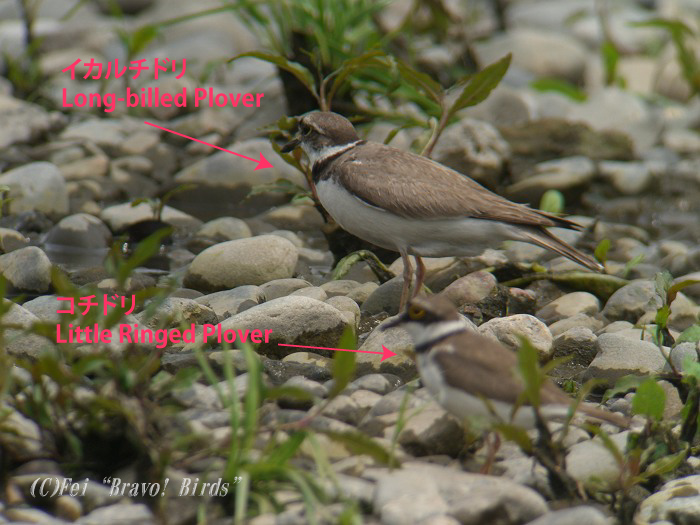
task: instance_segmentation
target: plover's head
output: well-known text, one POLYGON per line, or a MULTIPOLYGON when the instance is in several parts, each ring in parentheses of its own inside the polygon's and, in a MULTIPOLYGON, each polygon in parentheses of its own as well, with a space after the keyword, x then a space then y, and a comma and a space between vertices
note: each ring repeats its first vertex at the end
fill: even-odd
POLYGON ((460 317, 451 301, 438 295, 430 296, 417 296, 408 303, 407 309, 396 318, 382 326, 383 330, 396 326, 399 326, 407 331, 411 337, 418 352, 425 349, 426 345, 447 335, 467 330, 466 324, 460 317))
POLYGON ((347 119, 340 115, 332 112, 322 112, 318 111, 306 114, 299 119, 297 136, 282 148, 282 152, 288 153, 300 145, 308 157, 312 165, 318 160, 338 152, 343 151, 360 140, 352 124, 347 119))

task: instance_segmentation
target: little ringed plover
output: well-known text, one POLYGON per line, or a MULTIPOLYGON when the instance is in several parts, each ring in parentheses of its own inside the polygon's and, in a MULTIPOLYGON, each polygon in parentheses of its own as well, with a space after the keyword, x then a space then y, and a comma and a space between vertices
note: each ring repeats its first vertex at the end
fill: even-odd
MULTIPOLYGON (((459 315, 450 301, 439 295, 429 296, 419 295, 410 301, 407 309, 395 319, 383 325, 382 330, 398 325, 408 332, 414 343, 418 368, 421 380, 442 407, 461 420, 477 417, 493 422, 513 423, 524 428, 537 428, 536 416, 527 401, 520 405, 524 384, 516 369, 517 359, 516 354, 499 343, 472 331, 460 320, 459 315)), ((542 385, 540 396, 540 413, 543 419, 548 421, 565 419, 574 400, 548 378, 542 385)), ((607 411, 593 404, 580 403, 576 410, 588 417, 611 423, 622 428, 629 426, 629 420, 620 414, 607 411)))

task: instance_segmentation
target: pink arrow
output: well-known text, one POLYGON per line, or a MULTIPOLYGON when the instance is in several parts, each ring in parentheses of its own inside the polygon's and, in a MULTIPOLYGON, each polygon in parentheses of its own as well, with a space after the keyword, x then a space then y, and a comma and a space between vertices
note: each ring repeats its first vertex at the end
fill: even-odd
POLYGON ((174 134, 191 140, 203 144, 232 154, 257 163, 258 164, 254 171, 259 169, 272 168, 273 166, 260 152, 260 159, 258 160, 212 144, 206 142, 171 130, 146 121, 144 123, 148 125, 174 134))
POLYGON ((382 346, 383 352, 369 351, 335 348, 320 347, 288 344, 279 343, 278 346, 282 346, 302 348, 316 349, 336 351, 343 351, 375 354, 382 355, 381 362, 398 354, 391 351, 383 345, 382 346))

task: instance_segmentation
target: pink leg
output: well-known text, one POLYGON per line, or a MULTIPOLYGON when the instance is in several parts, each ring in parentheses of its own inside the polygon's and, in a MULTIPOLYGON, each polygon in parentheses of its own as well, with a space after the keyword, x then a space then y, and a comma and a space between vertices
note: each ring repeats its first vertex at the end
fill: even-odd
POLYGON ((417 281, 412 296, 413 297, 417 296, 421 292, 423 287, 426 270, 426 268, 420 256, 414 256, 417 264, 416 279, 417 281))
POLYGON ((486 433, 485 439, 487 446, 488 454, 486 462, 482 467, 480 471, 481 474, 490 474, 497 453, 500 448, 501 442, 500 435, 496 432, 491 433, 486 433), (492 439, 488 438, 492 437, 492 439))
POLYGON ((399 311, 403 311, 407 303, 409 296, 409 290, 412 278, 413 271, 408 254, 403 251, 400 252, 404 266, 403 277, 404 281, 400 300, 399 311))

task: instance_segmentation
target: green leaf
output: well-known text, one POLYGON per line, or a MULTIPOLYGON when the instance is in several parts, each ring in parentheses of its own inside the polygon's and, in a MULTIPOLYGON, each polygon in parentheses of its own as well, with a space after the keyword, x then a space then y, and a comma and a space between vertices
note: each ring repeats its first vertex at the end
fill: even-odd
POLYGON ((640 476, 636 477, 637 483, 641 483, 653 477, 661 476, 674 471, 684 462, 690 451, 688 444, 680 451, 674 454, 668 455, 664 455, 648 466, 640 476))
POLYGON ((375 274, 382 283, 387 281, 395 276, 377 257, 377 256, 368 250, 360 250, 351 253, 340 260, 334 269, 332 275, 333 280, 341 279, 349 272, 353 265, 361 261, 365 261, 370 267, 375 274))
POLYGON ((561 213, 564 209, 565 200, 563 195, 559 190, 549 189, 542 195, 539 206, 539 209, 545 212, 555 214, 561 213))
POLYGON ((517 425, 505 423, 499 423, 494 425, 494 429, 497 431, 506 439, 513 442, 520 447, 520 449, 527 453, 533 449, 533 444, 531 439, 527 432, 524 428, 517 425))
POLYGON ((568 355, 560 357, 553 358, 548 361, 540 367, 542 374, 548 375, 553 370, 567 363, 573 359, 574 355, 568 355))
POLYGON ((441 85, 430 76, 414 69, 400 60, 397 65, 402 79, 412 86, 425 94, 438 104, 442 104, 442 100, 444 95, 444 91, 441 85))
POLYGON ((611 243, 610 239, 605 238, 600 241, 595 250, 594 253, 595 258, 603 265, 607 260, 608 253, 611 247, 611 243))
POLYGON ((344 445, 353 455, 367 455, 384 464, 393 466, 397 466, 397 462, 391 458, 390 453, 381 445, 368 436, 358 431, 353 431, 341 432, 322 429, 318 429, 317 432, 325 434, 333 440, 344 445))
POLYGON ((675 341, 676 345, 681 343, 688 342, 696 343, 696 342, 700 341, 700 324, 696 324, 691 326, 686 329, 677 337, 675 341))
POLYGON ((257 51, 252 51, 239 54, 230 59, 229 62, 233 62, 244 57, 253 57, 271 63, 284 70, 290 73, 301 82, 318 101, 318 95, 316 91, 314 76, 307 68, 297 62, 293 62, 280 55, 275 55, 257 51))
POLYGON ((644 261, 646 255, 642 254, 638 254, 638 255, 634 257, 626 263, 623 272, 623 276, 626 278, 629 274, 631 270, 639 264, 644 261))
POLYGON ((667 303, 657 310, 655 318, 655 322, 659 330, 667 326, 668 319, 670 314, 670 308, 667 303))
MULTIPOLYGON (((334 398, 343 391, 354 376, 356 363, 356 352, 349 352, 337 351, 333 357, 333 369, 332 373, 333 381, 333 386, 329 394, 328 398, 334 398)), ((349 325, 345 329, 338 343, 338 348, 355 349, 357 344, 354 327, 349 325)))
POLYGON ((681 413, 681 426, 680 439, 687 442, 693 442, 696 435, 699 427, 700 429, 700 416, 699 405, 700 393, 698 389, 698 379, 700 376, 700 364, 693 360, 691 356, 687 356, 683 363, 684 375, 682 383, 686 389, 687 395, 681 413))
POLYGON ((131 207, 135 207, 143 203, 146 203, 150 205, 152 203, 153 199, 144 197, 139 197, 141 198, 136 198, 131 201, 130 205, 131 207))
POLYGON ((309 191, 305 188, 286 179, 278 179, 274 182, 256 185, 252 187, 246 197, 247 198, 257 195, 270 192, 280 193, 292 195, 302 194, 305 196, 309 196, 309 191))
POLYGON ((655 276, 655 288, 656 292, 665 304, 667 304, 667 294, 671 287, 673 282, 673 278, 671 274, 666 270, 662 272, 658 272, 655 276))
POLYGON ((314 397, 310 392, 299 387, 289 386, 280 386, 276 387, 271 387, 266 389, 265 394, 265 399, 270 400, 285 398, 301 401, 313 401, 314 397))
POLYGON ((685 376, 693 376, 700 381, 700 362, 696 361, 691 355, 686 355, 683 361, 682 366, 682 371, 685 376))
POLYGON ((523 337, 519 337, 521 344, 517 354, 518 366, 518 370, 524 381, 524 391, 530 404, 537 409, 540 405, 540 392, 542 383, 544 378, 539 368, 537 351, 527 338, 523 337))
POLYGON ((193 183, 188 183, 184 184, 181 184, 166 192, 160 199, 163 207, 176 195, 180 193, 192 190, 197 188, 197 185, 193 183))
POLYGON ((108 364, 103 356, 93 354, 81 358, 71 366, 72 372, 77 377, 82 377, 95 372, 103 368, 108 364))
POLYGON ((644 377, 632 375, 627 375, 617 380, 614 387, 607 390, 606 391, 602 400, 605 401, 619 394, 624 394, 631 390, 638 388, 640 384, 646 380, 644 377))
POLYGON ((662 387, 652 378, 648 378, 639 385, 632 401, 632 411, 636 414, 647 416, 657 421, 662 419, 665 406, 665 393, 662 387))
POLYGON ((612 85, 617 77, 617 66, 620 58, 620 54, 613 42, 607 39, 601 44, 601 52, 605 75, 605 81, 606 85, 612 85))
POLYGON ((682 70, 683 76, 693 93, 698 93, 700 90, 700 80, 698 58, 695 52, 694 45, 688 41, 696 36, 690 27, 679 20, 657 18, 635 24, 640 27, 656 27, 666 30, 669 34, 676 50, 676 59, 682 70))
POLYGON ((505 286, 518 287, 522 288, 535 281, 540 280, 550 280, 554 282, 576 290, 586 291, 595 295, 605 303, 615 291, 629 283, 629 281, 610 275, 591 272, 575 271, 567 271, 553 274, 549 273, 531 274, 521 278, 511 280, 503 283, 505 286))
POLYGON ((667 301, 669 305, 675 300, 677 293, 687 287, 695 285, 700 284, 700 280, 689 279, 674 284, 668 289, 667 296, 667 301))
POLYGON ((252 433, 257 425, 258 409, 262 401, 263 395, 262 396, 263 388, 262 366, 259 355, 255 352, 251 344, 247 343, 238 343, 239 348, 243 350, 247 368, 247 373, 248 381, 245 398, 245 423, 247 432, 252 433))
POLYGON ((596 435, 602 442, 607 451, 611 454, 620 468, 625 464, 625 456, 617 445, 601 427, 594 425, 586 425, 585 428, 591 433, 596 435))
POLYGON ((128 50, 129 56, 133 57, 142 51, 158 34, 158 27, 154 25, 145 25, 130 33, 127 39, 128 43, 128 50))
POLYGON ((476 105, 486 99, 490 93, 500 82, 507 71, 513 55, 509 54, 496 62, 486 67, 481 71, 473 75, 467 80, 461 93, 447 113, 447 121, 459 110, 476 105))
POLYGON ((265 457, 265 461, 280 467, 284 466, 295 454, 305 439, 308 434, 304 431, 300 431, 292 434, 286 441, 281 444, 277 443, 273 450, 265 457))
POLYGON ((693 31, 689 26, 678 20, 659 18, 653 19, 629 24, 634 27, 655 27, 682 34, 693 36, 693 31))
POLYGON ((400 126, 393 129, 388 133, 386 138, 384 139, 383 144, 388 145, 389 145, 399 132, 405 129, 412 127, 412 125, 408 124, 404 124, 400 126))
POLYGON ((326 97, 328 105, 331 102, 335 94, 345 81, 348 76, 359 70, 372 67, 388 67, 387 55, 383 51, 377 50, 373 50, 347 60, 343 62, 339 68, 324 79, 324 83, 333 77, 333 84, 326 97))
POLYGON ((575 101, 580 102, 585 101, 587 97, 585 92, 569 82, 558 78, 548 77, 544 77, 536 80, 529 85, 534 89, 541 92, 553 92, 561 94, 575 101))

